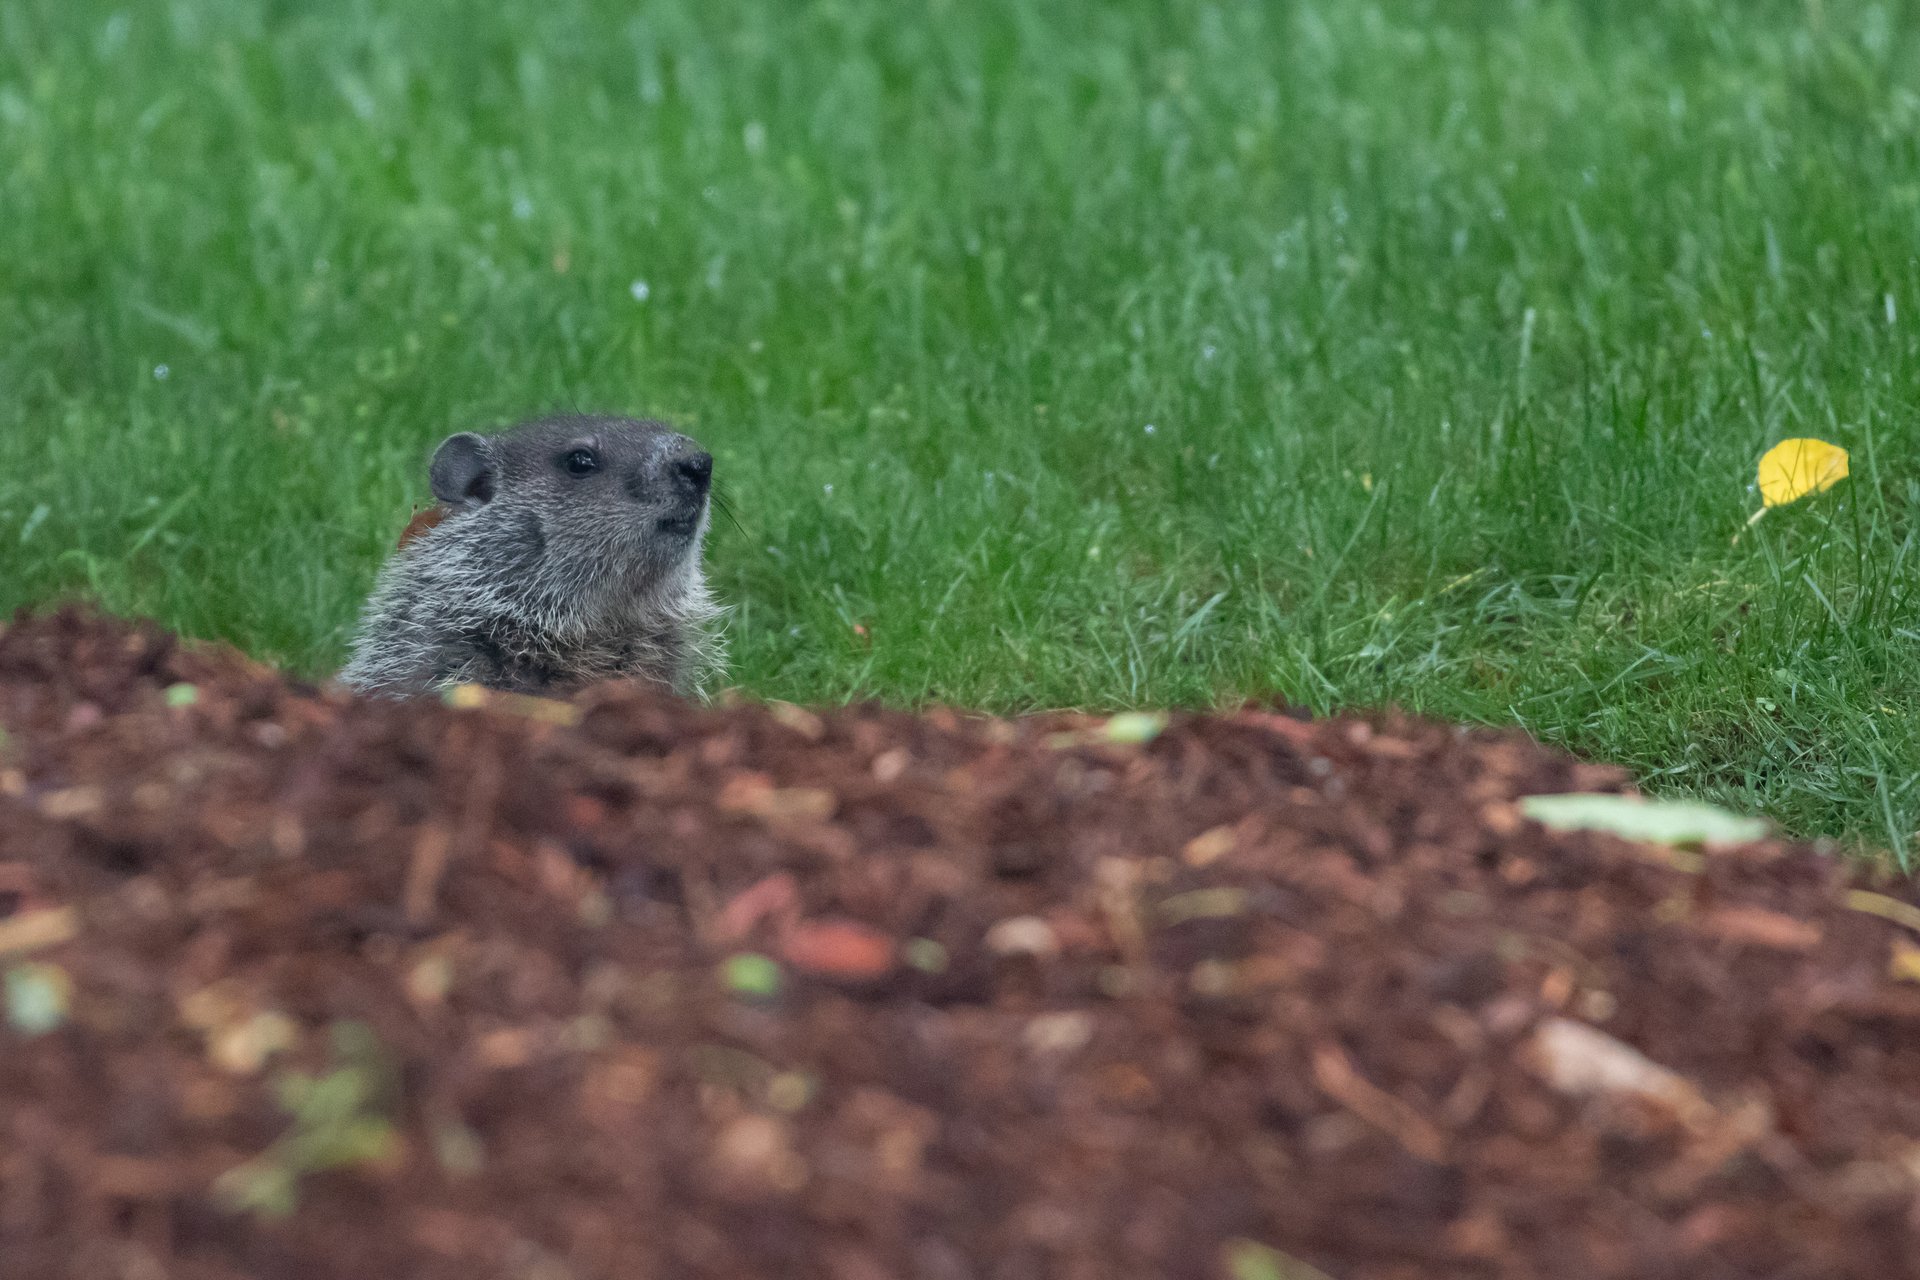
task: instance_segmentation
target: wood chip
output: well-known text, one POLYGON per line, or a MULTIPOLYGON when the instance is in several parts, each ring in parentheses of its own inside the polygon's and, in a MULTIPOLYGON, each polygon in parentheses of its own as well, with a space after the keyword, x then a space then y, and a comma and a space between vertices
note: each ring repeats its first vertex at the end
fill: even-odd
POLYGON ((432 916, 439 886, 448 864, 452 841, 451 834, 444 825, 429 822, 421 827, 413 843, 403 894, 403 913, 408 923, 415 926, 423 925, 432 916))
POLYGON ((897 946, 892 937, 866 924, 844 918, 799 922, 787 931, 780 942, 780 956, 791 967, 801 972, 823 977, 868 980, 883 976, 894 968, 897 946))
POLYGON ((1823 930, 1817 925, 1762 908, 1750 906, 1729 906, 1710 911, 1693 922, 1693 928, 1701 933, 1730 942, 1784 951, 1809 951, 1818 947, 1823 939, 1823 930))
POLYGON ((733 945, 743 940, 764 920, 787 921, 797 915, 800 903, 799 883, 791 872, 781 871, 762 878, 733 896, 716 914, 711 929, 711 939, 722 945, 733 945))
POLYGON ((1529 1041, 1526 1061, 1552 1088, 1571 1096, 1629 1095, 1662 1105, 1691 1125, 1709 1118, 1713 1110, 1690 1080, 1654 1062, 1628 1044, 1583 1023, 1566 1018, 1551 1018, 1542 1023, 1529 1041))
POLYGON ((16 956, 28 954, 67 942, 78 934, 78 916, 71 906, 61 906, 34 910, 0 920, 0 956, 16 956))
POLYGON ((1000 920, 987 931, 984 941, 988 950, 1000 955, 1030 955, 1047 958, 1058 955, 1060 946, 1056 933, 1045 921, 1033 916, 1021 916, 1000 920))
POLYGON ((43 815, 54 820, 62 821, 94 815, 102 809, 104 796, 101 789, 95 786, 84 785, 47 792, 39 799, 38 808, 43 815))
POLYGON ((1313 1077, 1322 1092, 1365 1122, 1393 1138, 1412 1155, 1432 1163, 1444 1163, 1448 1144, 1445 1134, 1410 1105, 1363 1078, 1340 1046, 1323 1043, 1313 1051, 1313 1077))
POLYGON ((1194 867, 1205 867, 1232 852, 1237 844, 1235 829, 1230 825, 1222 825, 1210 829, 1188 841, 1182 850, 1182 860, 1194 867))
POLYGON ((827 732, 825 722, 819 715, 791 703, 776 701, 767 704, 768 714, 777 722, 810 741, 819 742, 827 732))
POLYGON ((837 806, 837 799, 833 793, 824 789, 804 787, 778 788, 762 774, 738 774, 724 784, 717 799, 718 807, 726 811, 753 816, 772 821, 802 820, 823 821, 832 814, 837 806))

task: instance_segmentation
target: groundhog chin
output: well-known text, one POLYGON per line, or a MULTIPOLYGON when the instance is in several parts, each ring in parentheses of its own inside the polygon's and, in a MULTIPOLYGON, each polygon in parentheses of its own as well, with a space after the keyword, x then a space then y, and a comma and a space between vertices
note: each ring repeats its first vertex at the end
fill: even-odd
POLYGON ((704 497, 661 514, 654 518, 654 535, 666 545, 684 548, 696 547, 702 539, 710 510, 709 504, 704 497))
POLYGON ((703 505, 691 510, 659 515, 638 524, 631 534, 635 537, 634 560, 645 577, 656 580, 672 576, 697 563, 701 555, 707 523, 707 510, 703 505))

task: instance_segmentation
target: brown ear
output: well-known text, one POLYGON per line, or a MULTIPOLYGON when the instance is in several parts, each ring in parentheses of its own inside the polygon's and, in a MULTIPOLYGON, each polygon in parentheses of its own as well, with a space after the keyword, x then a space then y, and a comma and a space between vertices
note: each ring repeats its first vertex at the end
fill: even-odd
POLYGON ((450 511, 445 505, 435 504, 414 514, 400 536, 396 549, 400 549, 444 520, 450 511))

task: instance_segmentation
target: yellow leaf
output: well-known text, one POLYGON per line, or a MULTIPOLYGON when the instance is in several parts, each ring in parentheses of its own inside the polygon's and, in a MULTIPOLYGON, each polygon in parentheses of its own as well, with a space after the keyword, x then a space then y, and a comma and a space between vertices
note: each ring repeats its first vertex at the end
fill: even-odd
POLYGON ((464 683, 448 687, 442 693, 442 699, 446 705, 460 709, 471 709, 486 705, 489 700, 489 691, 484 687, 476 684, 464 683))
POLYGON ((1889 961, 1888 976, 1894 980, 1920 984, 1920 947, 1900 939, 1895 939, 1889 961))
POLYGON ((1758 468, 1758 482, 1764 504, 1768 508, 1791 503, 1809 494, 1824 491, 1849 475, 1849 457, 1844 449, 1821 440, 1809 438, 1795 438, 1780 442, 1761 456, 1758 468))
POLYGON ((1920 908, 1885 895, 1862 890, 1850 890, 1845 897, 1845 905, 1851 909, 1876 915, 1920 933, 1920 908))

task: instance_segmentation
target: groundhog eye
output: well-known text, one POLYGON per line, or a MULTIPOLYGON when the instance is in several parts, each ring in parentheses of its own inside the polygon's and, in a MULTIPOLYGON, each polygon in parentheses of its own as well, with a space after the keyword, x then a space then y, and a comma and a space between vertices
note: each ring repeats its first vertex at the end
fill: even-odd
POLYGON ((584 476, 598 470, 599 460, 593 451, 586 449, 576 449, 567 454, 563 460, 563 464, 570 473, 577 476, 584 476))

